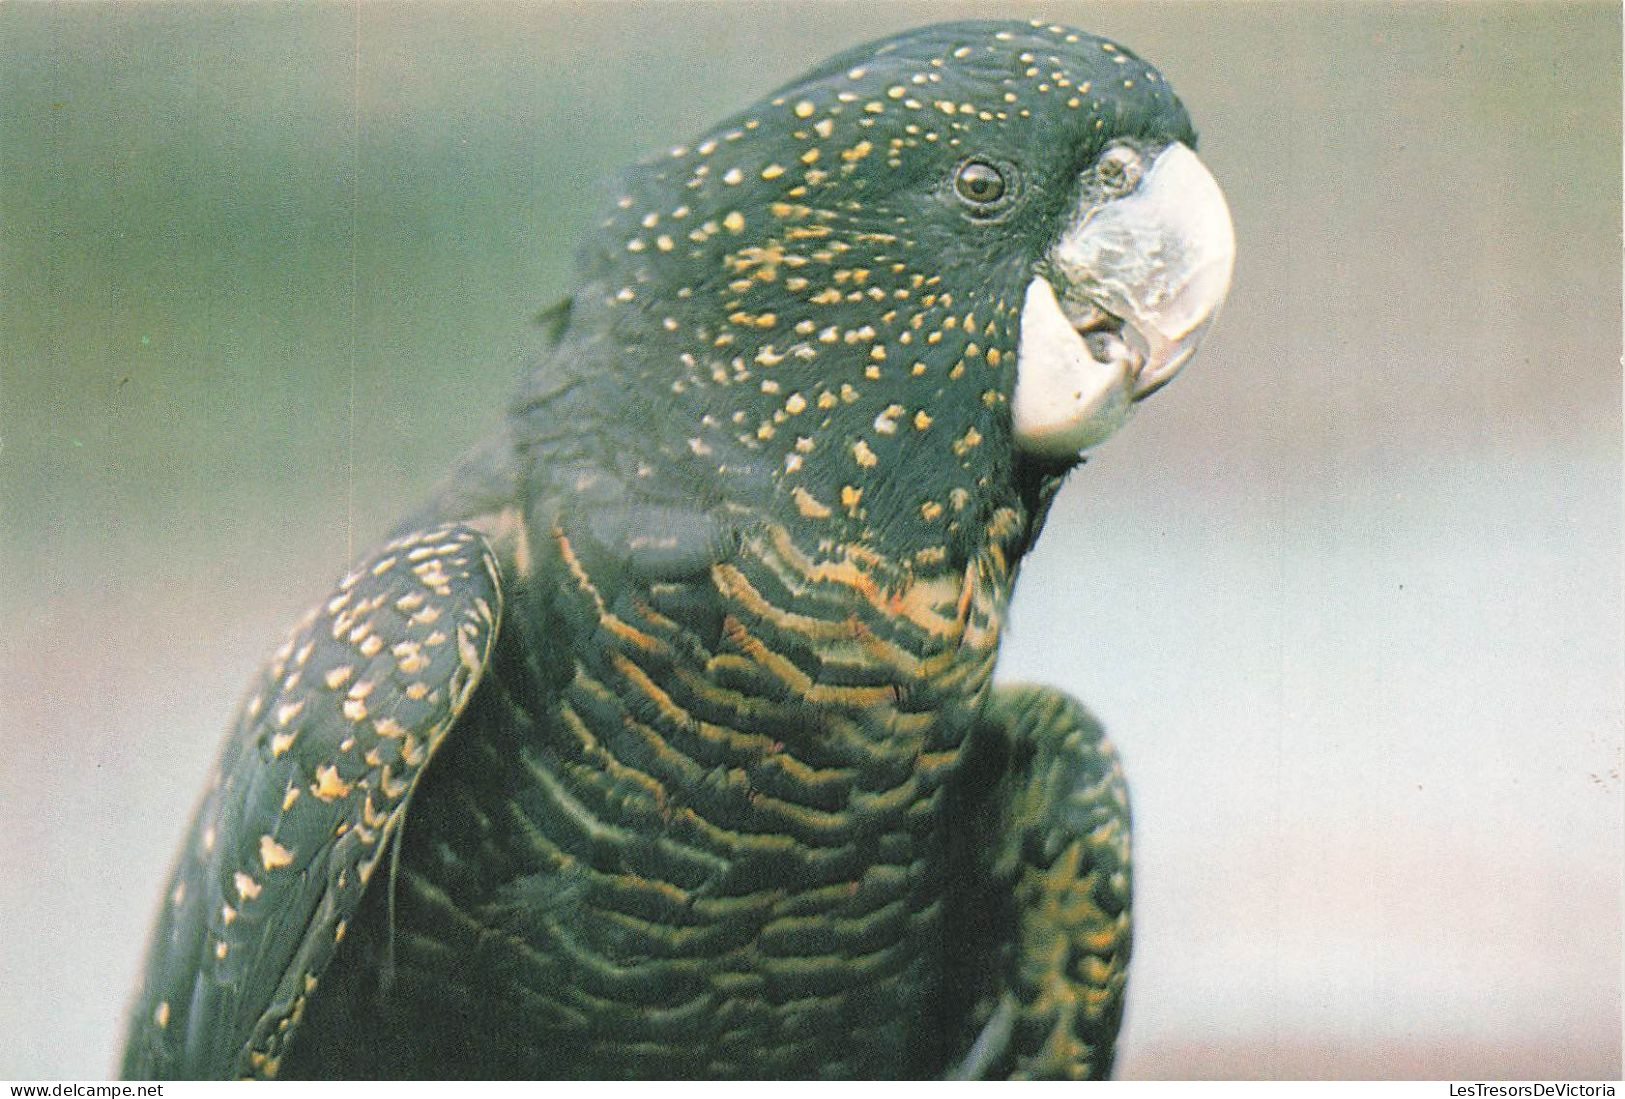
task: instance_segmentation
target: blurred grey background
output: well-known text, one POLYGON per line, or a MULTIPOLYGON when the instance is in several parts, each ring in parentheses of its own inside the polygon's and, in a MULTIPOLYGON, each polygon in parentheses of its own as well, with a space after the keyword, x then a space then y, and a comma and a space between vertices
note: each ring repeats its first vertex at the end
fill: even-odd
POLYGON ((610 171, 690 135, 837 48, 924 21, 975 14, 1041 16, 1116 37, 1160 65, 1198 120, 1204 157, 1230 194, 1241 247, 1233 299, 1195 366, 1071 481, 1016 600, 1002 674, 1061 684, 1092 703, 1122 745, 1136 799, 1139 926, 1122 1076, 1619 1077, 1621 1040, 1621 733, 1620 13, 1617 5, 796 4, 0 5, 0 998, 0 1077, 99 1077, 109 1071, 160 883, 231 711, 262 655, 337 573, 495 421, 530 337, 526 319, 566 290, 571 247, 610 171))

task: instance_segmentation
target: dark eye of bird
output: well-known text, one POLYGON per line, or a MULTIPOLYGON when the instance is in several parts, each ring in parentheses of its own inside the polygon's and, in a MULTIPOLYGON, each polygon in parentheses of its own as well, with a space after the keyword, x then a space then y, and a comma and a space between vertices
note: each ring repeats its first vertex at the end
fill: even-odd
POLYGON ((984 212, 1005 196, 1008 186, 1003 172, 997 167, 985 161, 973 160, 964 163, 958 168, 954 183, 956 193, 961 200, 978 212, 984 212))
POLYGON ((1143 173, 1143 161, 1138 151, 1126 145, 1114 145, 1106 150, 1097 163, 1096 176, 1104 190, 1112 195, 1125 194, 1137 185, 1143 173))

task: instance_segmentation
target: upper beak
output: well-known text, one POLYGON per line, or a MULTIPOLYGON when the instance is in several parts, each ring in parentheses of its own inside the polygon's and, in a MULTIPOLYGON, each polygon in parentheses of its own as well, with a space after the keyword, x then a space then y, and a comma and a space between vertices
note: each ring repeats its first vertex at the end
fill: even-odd
POLYGON ((1141 360, 1132 380, 1132 396, 1137 402, 1171 380, 1190 359, 1228 293, 1235 254, 1235 236, 1229 210, 1217 182, 1191 149, 1177 141, 1159 154, 1135 190, 1090 212, 1063 235, 1050 256, 1062 310, 1081 331, 1103 312, 1123 322, 1123 337, 1141 360))

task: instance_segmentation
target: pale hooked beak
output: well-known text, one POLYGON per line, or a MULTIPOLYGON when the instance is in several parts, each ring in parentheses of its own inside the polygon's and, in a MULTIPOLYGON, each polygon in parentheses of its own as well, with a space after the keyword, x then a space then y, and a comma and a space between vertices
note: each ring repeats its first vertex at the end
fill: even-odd
POLYGON ((1134 404, 1167 383, 1190 360, 1228 292, 1235 254, 1234 232, 1228 208, 1218 184, 1189 147, 1175 142, 1158 155, 1133 191, 1083 212, 1055 245, 1048 259, 1049 277, 1035 277, 1026 289, 1012 411, 1017 445, 1025 451, 1048 457, 1070 457, 1103 441, 1125 422, 1134 404))

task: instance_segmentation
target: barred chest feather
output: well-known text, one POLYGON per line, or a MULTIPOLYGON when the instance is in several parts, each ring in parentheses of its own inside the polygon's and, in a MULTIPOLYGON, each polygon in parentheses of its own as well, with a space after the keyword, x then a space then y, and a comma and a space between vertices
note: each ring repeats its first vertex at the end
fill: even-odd
POLYGON ((997 543, 962 569, 913 576, 862 547, 799 547, 781 526, 751 529, 735 552, 692 579, 628 583, 557 526, 543 566, 507 621, 494 663, 459 731, 420 789, 392 891, 377 889, 338 961, 324 1010, 380 1022, 364 1045, 327 1046, 315 1019, 289 1068, 297 1072, 475 1075, 920 1076, 940 1072, 946 1029, 937 1015, 944 967, 948 788, 989 686, 1012 571, 997 543), (431 1036, 410 1020, 442 1019, 431 1036))

